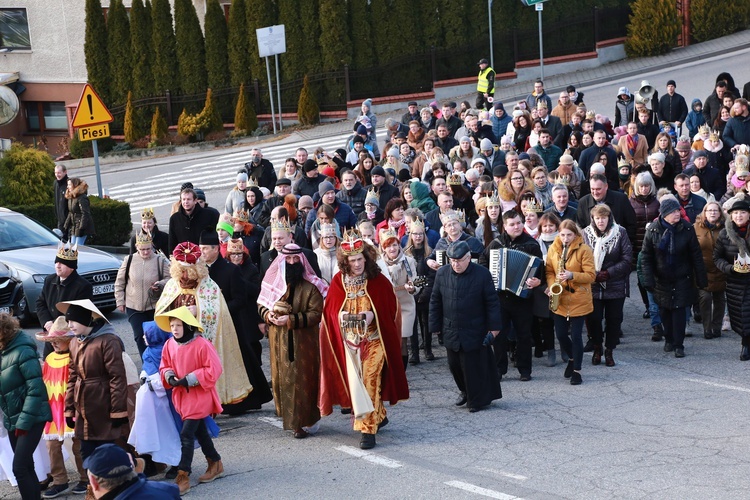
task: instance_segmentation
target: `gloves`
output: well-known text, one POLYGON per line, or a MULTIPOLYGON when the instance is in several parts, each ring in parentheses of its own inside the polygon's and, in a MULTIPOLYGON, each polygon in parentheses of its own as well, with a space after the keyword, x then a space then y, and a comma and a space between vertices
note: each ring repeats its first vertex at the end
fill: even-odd
POLYGON ((495 337, 494 336, 491 332, 488 332, 484 340, 482 345, 484 346, 488 346, 492 344, 494 340, 495 337))
POLYGON ((16 428, 15 433, 16 438, 27 435, 27 431, 19 428, 16 428))
POLYGON ((605 282, 609 280, 610 278, 609 272, 606 270, 602 270, 602 271, 597 272, 595 281, 598 282, 605 282))
POLYGON ((121 418, 116 418, 112 419, 112 426, 116 428, 120 427, 128 423, 128 419, 127 417, 123 417, 121 418))
POLYGON ((173 387, 177 386, 177 381, 176 377, 172 374, 171 374, 166 377, 166 380, 169 385, 173 387))
POLYGON ((73 417, 65 417, 65 420, 67 427, 71 428, 75 428, 75 421, 73 417))
POLYGON ((182 377, 182 378, 174 380, 174 381, 175 382, 170 384, 176 387, 177 386, 182 386, 188 389, 189 389, 189 386, 188 381, 186 377, 182 377))

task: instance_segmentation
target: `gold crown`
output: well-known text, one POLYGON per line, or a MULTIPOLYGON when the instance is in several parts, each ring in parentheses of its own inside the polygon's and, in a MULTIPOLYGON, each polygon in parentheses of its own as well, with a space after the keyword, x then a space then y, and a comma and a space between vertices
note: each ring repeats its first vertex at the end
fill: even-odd
POLYGON ((558 176, 557 182, 562 185, 568 187, 570 186, 570 175, 566 174, 565 174, 558 176))
POLYGON ((462 185, 463 181, 462 177, 460 173, 453 173, 448 177, 447 184, 450 185, 462 185))
POLYGON ((320 237, 322 238, 328 236, 337 236, 336 233, 336 229, 334 225, 335 224, 326 223, 322 223, 324 224, 320 224, 320 237))
POLYGON ((486 199, 486 203, 485 207, 487 208, 492 207, 498 207, 502 206, 502 204, 499 198, 496 193, 495 195, 493 192, 492 196, 487 195, 485 199, 486 199))
POLYGON ((417 219, 416 219, 410 223, 409 228, 409 232, 411 233, 417 231, 421 231, 425 230, 425 225, 421 220, 417 219))
POLYGON ((78 257, 77 245, 69 246, 60 242, 58 248, 57 257, 64 260, 73 261, 77 261, 78 257))
POLYGON ((733 267, 733 270, 738 273, 742 273, 745 274, 750 273, 750 260, 738 256, 735 260, 733 267))
POLYGON ((259 187, 259 186, 255 177, 251 177, 249 176, 246 187, 246 189, 248 189, 252 187, 259 187))
POLYGON ((747 177, 750 173, 750 156, 742 154, 738 154, 735 158, 734 164, 735 166, 735 173, 738 178, 742 178, 747 177))
POLYGON ((280 219, 271 220, 270 226, 272 231, 283 231, 289 233, 293 232, 288 220, 285 218, 278 218, 280 219))
POLYGON ((710 134, 710 128, 708 124, 704 124, 699 127, 699 134, 702 136, 710 134))
POLYGON ((344 233, 340 246, 341 252, 348 256, 360 254, 363 252, 366 244, 359 233, 352 228, 344 233))
POLYGON ((720 139, 720 133, 716 130, 711 130, 709 137, 709 141, 714 142, 718 142, 720 139))
POLYGON ((365 200, 365 204, 371 203, 372 204, 377 204, 379 207, 379 199, 378 195, 375 191, 373 187, 367 191, 365 200))
POLYGON ((441 221, 443 225, 444 225, 449 222, 454 221, 460 222, 460 220, 458 212, 453 210, 451 210, 447 212, 439 215, 441 221))
POLYGON ((399 241, 398 234, 391 228, 389 228, 380 230, 379 239, 381 246, 384 246, 386 242, 387 242, 391 239, 396 239, 397 243, 399 241))
POLYGON ((543 208, 540 203, 537 202, 536 198, 529 198, 524 211, 526 213, 532 212, 535 213, 540 213, 544 211, 543 208))
POLYGON ((244 209, 239 209, 234 211, 233 218, 241 222, 248 222, 249 220, 249 211, 243 210, 244 209))
POLYGON ((460 209, 456 209, 455 212, 456 212, 458 216, 458 220, 461 225, 465 224, 465 214, 464 210, 460 209))
POLYGON ((145 231, 139 231, 136 235, 135 241, 136 245, 151 245, 153 241, 152 237, 150 233, 145 231))
POLYGON ((144 208, 141 212, 141 219, 144 220, 148 220, 155 219, 155 215, 153 209, 149 207, 150 208, 144 208))
POLYGON ((230 239, 227 244, 226 250, 227 254, 240 254, 244 253, 245 249, 242 239, 230 239))

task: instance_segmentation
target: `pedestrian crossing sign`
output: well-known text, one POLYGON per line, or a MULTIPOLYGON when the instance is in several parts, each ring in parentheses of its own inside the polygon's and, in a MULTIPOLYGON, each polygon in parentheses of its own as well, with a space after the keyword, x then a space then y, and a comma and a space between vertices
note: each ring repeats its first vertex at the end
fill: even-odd
POLYGON ((113 121, 113 116, 91 85, 87 83, 85 85, 72 122, 74 128, 86 127, 105 123, 109 123, 113 121))

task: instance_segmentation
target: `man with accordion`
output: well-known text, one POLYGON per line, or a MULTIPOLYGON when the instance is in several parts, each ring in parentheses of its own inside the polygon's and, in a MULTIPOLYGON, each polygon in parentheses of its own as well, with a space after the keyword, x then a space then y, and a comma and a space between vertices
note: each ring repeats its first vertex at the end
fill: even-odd
POLYGON ((530 381, 532 369, 532 351, 533 295, 530 290, 541 284, 542 252, 538 242, 524 231, 524 220, 516 210, 508 210, 503 215, 503 232, 489 244, 480 262, 490 269, 498 293, 502 319, 500 331, 494 342, 495 354, 499 374, 507 374, 508 364, 508 352, 515 353, 516 366, 519 372, 521 381, 530 381), (509 341, 509 334, 512 328, 515 335, 515 342, 509 341))

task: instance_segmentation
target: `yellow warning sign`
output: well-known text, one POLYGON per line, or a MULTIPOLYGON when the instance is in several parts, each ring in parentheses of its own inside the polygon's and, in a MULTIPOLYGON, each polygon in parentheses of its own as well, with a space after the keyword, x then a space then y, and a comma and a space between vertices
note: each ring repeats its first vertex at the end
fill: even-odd
POLYGON ((113 117, 101 99, 90 84, 85 85, 72 122, 72 126, 76 128, 89 126, 113 122, 113 117))
POLYGON ((105 123, 88 127, 79 128, 78 131, 80 140, 85 141, 98 139, 102 139, 110 136, 109 124, 105 123))

